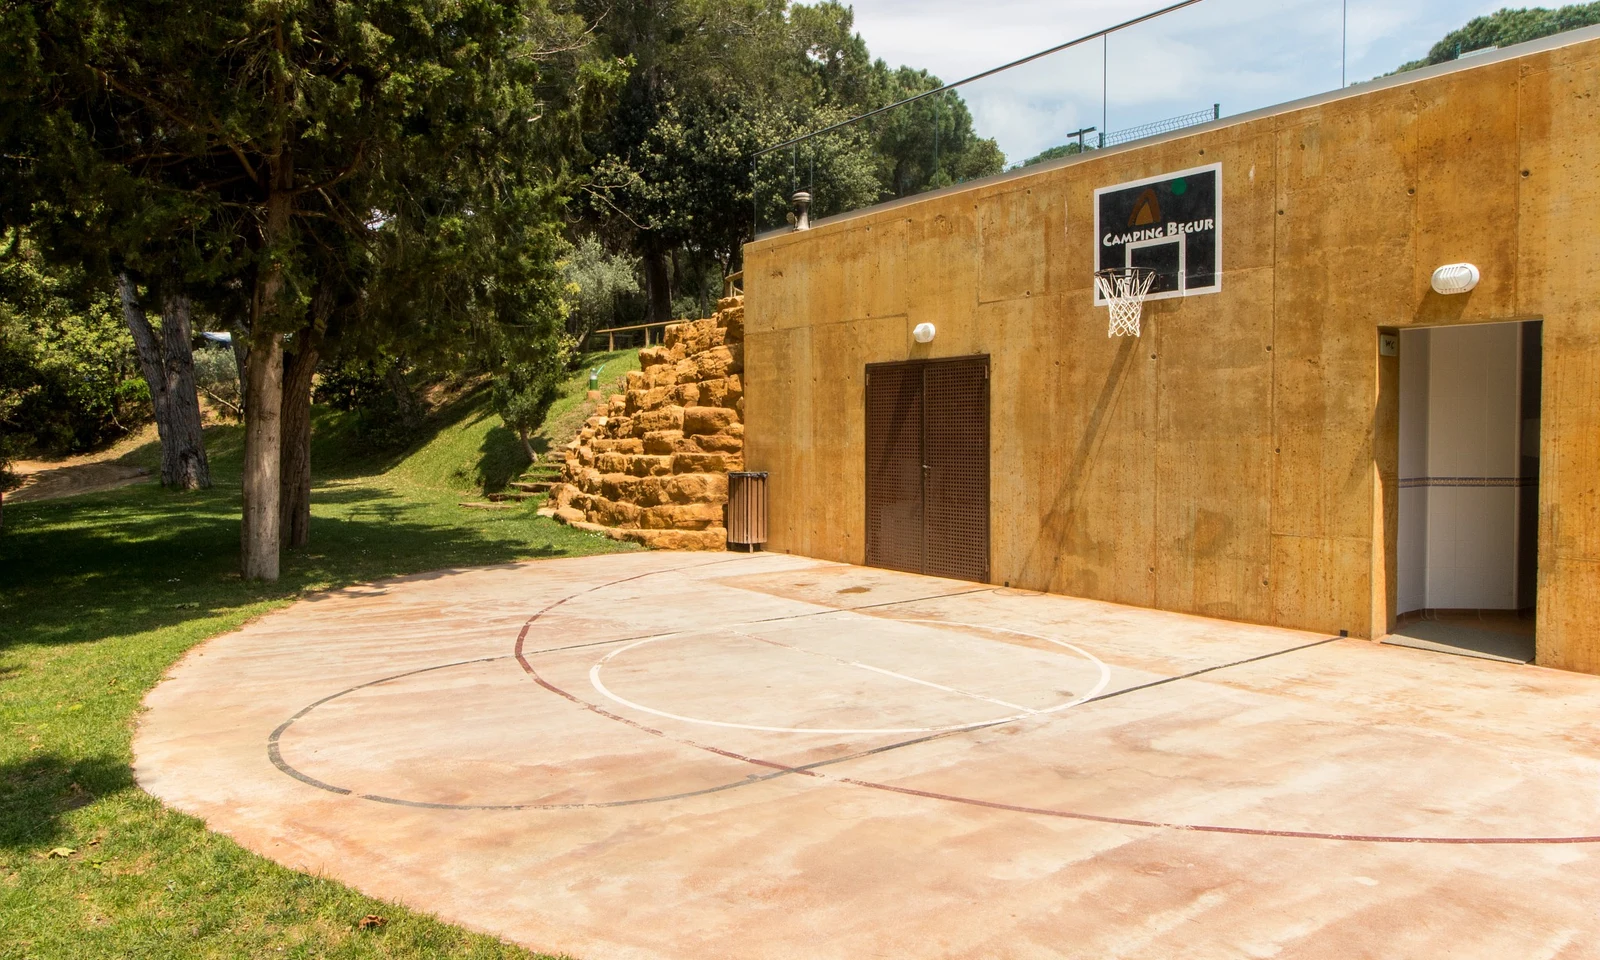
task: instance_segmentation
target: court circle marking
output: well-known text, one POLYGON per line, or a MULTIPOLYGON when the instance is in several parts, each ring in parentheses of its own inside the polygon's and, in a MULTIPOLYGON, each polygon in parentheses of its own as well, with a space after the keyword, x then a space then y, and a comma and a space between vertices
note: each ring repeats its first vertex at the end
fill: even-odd
MULTIPOLYGON (((901 623, 916 623, 963 627, 1021 636, 1053 644, 1071 651, 1098 668, 1099 680, 1091 690, 1077 698, 1051 707, 953 725, 919 727, 836 728, 787 727, 750 724, 693 717, 663 711, 623 698, 606 687, 601 678, 602 669, 608 662, 624 653, 651 643, 683 637, 688 633, 683 631, 644 638, 610 652, 598 660, 589 671, 590 684, 603 696, 618 704, 656 716, 699 725, 774 733, 838 735, 923 734, 955 732, 1054 714, 1094 699, 1110 684, 1111 675, 1109 667, 1090 652, 1074 644, 1039 634, 991 625, 926 618, 881 617, 875 618, 901 623)), ((725 630, 752 624, 729 624, 725 630)))

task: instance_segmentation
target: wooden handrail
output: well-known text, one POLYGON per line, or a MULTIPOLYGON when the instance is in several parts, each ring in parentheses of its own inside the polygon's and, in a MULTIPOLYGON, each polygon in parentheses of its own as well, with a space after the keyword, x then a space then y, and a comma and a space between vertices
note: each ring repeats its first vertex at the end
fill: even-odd
POLYGON ((599 329, 591 331, 590 336, 601 334, 606 334, 608 338, 608 351, 615 351, 615 334, 619 332, 629 332, 639 330, 645 330, 645 346, 650 346, 650 328, 661 327, 685 321, 677 320, 668 320, 610 328, 599 329))
POLYGON ((668 325, 685 321, 675 320, 668 320, 634 325, 597 329, 591 332, 591 335, 603 333, 610 333, 630 331, 668 325))

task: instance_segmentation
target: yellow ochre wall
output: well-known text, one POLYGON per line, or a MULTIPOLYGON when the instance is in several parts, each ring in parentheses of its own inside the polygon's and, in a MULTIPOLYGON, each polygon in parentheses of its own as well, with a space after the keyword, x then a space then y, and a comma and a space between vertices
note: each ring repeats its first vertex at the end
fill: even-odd
POLYGON ((1403 82, 1390 81, 1145 146, 1091 155, 1037 172, 948 192, 752 243, 745 249, 747 469, 770 471, 770 549, 860 564, 864 558, 864 365, 875 362, 988 353, 991 359, 992 582, 1167 610, 1365 637, 1387 633, 1395 607, 1397 360, 1378 355, 1380 329, 1542 317, 1544 342, 1537 632, 1539 663, 1600 673, 1600 41, 1589 32, 1403 82), (1216 162, 1222 162, 1223 291, 1146 305, 1142 338, 1106 338, 1106 310, 1092 306, 1094 189, 1216 162), (1434 267, 1464 260, 1482 269, 1481 285, 1466 296, 1440 297, 1428 285, 1434 267), (938 327, 933 344, 916 345, 910 330, 924 320, 938 327))

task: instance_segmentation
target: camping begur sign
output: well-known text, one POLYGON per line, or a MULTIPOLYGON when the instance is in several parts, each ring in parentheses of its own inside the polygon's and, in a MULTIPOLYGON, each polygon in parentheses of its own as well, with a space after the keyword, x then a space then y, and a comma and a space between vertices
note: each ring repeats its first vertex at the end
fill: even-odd
MULTIPOLYGON (((1157 272, 1147 299, 1160 299, 1219 292, 1221 285, 1221 164, 1219 163, 1095 190, 1095 220, 1096 256, 1094 269, 1145 267, 1157 272)), ((1097 294, 1096 305, 1103 305, 1097 294)))

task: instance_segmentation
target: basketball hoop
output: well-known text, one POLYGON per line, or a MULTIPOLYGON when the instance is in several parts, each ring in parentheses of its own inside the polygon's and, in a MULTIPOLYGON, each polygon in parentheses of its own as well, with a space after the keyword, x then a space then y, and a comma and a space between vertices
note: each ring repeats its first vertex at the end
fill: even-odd
POLYGON ((1143 302, 1155 278, 1155 270, 1139 267, 1099 269, 1095 274, 1095 286, 1098 297, 1106 302, 1109 309, 1108 337, 1123 335, 1139 336, 1143 302))

